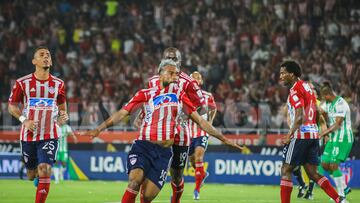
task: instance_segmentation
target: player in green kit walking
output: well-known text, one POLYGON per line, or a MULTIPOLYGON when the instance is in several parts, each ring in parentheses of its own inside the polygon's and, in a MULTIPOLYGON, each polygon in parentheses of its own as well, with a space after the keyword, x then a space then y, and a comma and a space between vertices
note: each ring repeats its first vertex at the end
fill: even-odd
POLYGON ((60 181, 64 180, 64 169, 66 169, 69 160, 68 151, 68 146, 67 137, 71 135, 75 143, 77 142, 77 139, 73 132, 71 128, 68 124, 65 124, 61 126, 61 136, 59 139, 59 146, 57 156, 57 162, 54 167, 53 169, 56 185, 60 181))
POLYGON ((320 133, 320 136, 328 136, 328 141, 326 144, 323 154, 321 158, 321 163, 324 169, 329 172, 333 179, 336 184, 337 189, 340 196, 344 197, 350 190, 346 185, 344 176, 339 168, 339 164, 347 159, 351 150, 354 140, 351 124, 350 109, 348 103, 341 97, 336 95, 331 86, 329 82, 324 82, 320 90, 322 99, 325 101, 321 106, 321 109, 328 118, 328 129, 320 133))

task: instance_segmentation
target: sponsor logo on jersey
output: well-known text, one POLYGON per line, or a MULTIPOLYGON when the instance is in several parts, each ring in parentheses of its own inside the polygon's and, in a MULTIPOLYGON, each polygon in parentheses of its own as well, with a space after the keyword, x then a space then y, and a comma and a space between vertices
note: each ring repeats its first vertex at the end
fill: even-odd
POLYGON ((300 131, 303 132, 310 132, 317 133, 318 131, 318 129, 316 125, 303 125, 300 127, 300 131))
POLYGON ((52 109, 54 105, 54 99, 44 98, 30 98, 29 103, 30 110, 31 109, 44 110, 52 109))
POLYGON ((176 95, 177 94, 169 93, 167 94, 163 94, 158 96, 153 99, 154 109, 157 109, 161 107, 162 106, 171 106, 178 105, 178 99, 176 95))

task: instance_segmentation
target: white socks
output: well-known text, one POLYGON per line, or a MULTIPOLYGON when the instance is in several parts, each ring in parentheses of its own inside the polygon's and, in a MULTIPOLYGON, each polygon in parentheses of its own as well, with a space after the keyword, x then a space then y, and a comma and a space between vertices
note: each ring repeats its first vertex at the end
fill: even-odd
POLYGON ((333 177, 333 179, 336 185, 339 196, 345 197, 344 188, 345 190, 346 186, 345 181, 343 176, 339 177, 333 177))

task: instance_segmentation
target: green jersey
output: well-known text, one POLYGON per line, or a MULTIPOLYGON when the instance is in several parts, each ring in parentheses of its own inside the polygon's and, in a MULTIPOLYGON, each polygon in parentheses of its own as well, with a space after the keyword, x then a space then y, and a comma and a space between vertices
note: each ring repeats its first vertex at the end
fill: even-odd
POLYGON ((66 152, 68 151, 68 147, 67 138, 70 134, 71 136, 72 131, 70 126, 66 124, 65 124, 61 126, 61 130, 62 134, 60 138, 59 139, 59 146, 58 148, 59 152, 66 152))
POLYGON ((343 117, 344 119, 343 123, 339 129, 331 133, 330 134, 330 141, 333 142, 340 142, 353 143, 354 139, 352 130, 351 125, 351 119, 350 108, 348 104, 342 97, 338 96, 331 102, 327 102, 325 103, 320 107, 327 113, 329 120, 329 126, 333 125, 336 121, 336 117, 343 117))

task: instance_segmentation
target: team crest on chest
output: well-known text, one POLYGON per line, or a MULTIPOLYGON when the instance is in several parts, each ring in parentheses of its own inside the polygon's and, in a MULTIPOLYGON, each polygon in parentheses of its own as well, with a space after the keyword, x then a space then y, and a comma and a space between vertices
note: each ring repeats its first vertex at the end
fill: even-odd
POLYGON ((49 87, 49 93, 54 94, 55 92, 55 88, 53 87, 49 87))

